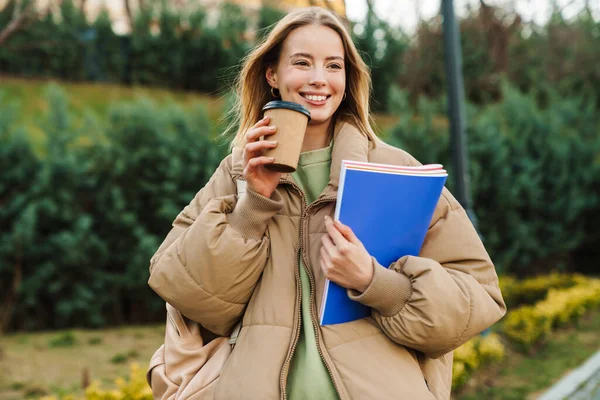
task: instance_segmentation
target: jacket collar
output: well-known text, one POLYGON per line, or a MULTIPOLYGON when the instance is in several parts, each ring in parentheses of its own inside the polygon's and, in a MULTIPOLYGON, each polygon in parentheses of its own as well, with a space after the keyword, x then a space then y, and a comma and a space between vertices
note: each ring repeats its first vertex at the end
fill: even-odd
POLYGON ((334 142, 332 152, 332 159, 330 171, 330 180, 322 195, 329 195, 338 191, 342 160, 348 160, 365 162, 368 161, 368 153, 372 144, 367 137, 362 134, 358 129, 348 122, 339 122, 334 132, 334 142))
MULTIPOLYGON (((335 194, 338 190, 342 160, 347 160, 360 161, 364 162, 368 161, 368 153, 373 143, 349 122, 337 122, 334 132, 334 142, 332 152, 332 159, 330 171, 330 180, 321 196, 335 194)), ((233 158, 232 175, 237 178, 242 172, 243 157, 241 148, 233 148, 233 158)), ((293 181, 291 174, 282 174, 281 181, 293 181)))

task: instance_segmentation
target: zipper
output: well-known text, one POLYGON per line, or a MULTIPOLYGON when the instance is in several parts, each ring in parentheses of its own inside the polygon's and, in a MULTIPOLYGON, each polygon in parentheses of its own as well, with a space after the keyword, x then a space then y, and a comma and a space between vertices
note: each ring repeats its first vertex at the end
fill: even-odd
POLYGON ((281 398, 284 400, 287 398, 284 378, 286 374, 300 336, 301 320, 301 309, 302 293, 301 280, 299 274, 299 256, 301 248, 303 228, 303 223, 306 204, 305 196, 301 189, 293 182, 288 180, 282 180, 281 183, 285 183, 290 185, 299 192, 302 198, 302 205, 300 227, 300 236, 298 244, 295 250, 294 260, 296 264, 295 273, 297 295, 296 298, 296 309, 298 312, 298 316, 296 322, 296 329, 294 333, 294 337, 291 349, 288 353, 284 362, 280 375, 280 384, 281 398))
MULTIPOLYGON (((300 334, 301 322, 301 300, 302 296, 301 287, 301 283, 299 273, 299 263, 296 261, 295 275, 296 283, 296 289, 298 293, 296 303, 296 310, 298 310, 298 317, 296 323, 296 330, 294 333, 294 337, 291 349, 288 354, 282 368, 280 375, 280 382, 281 398, 285 400, 287 398, 286 395, 285 381, 284 377, 287 371, 299 339, 300 334)), ((298 260, 298 257, 300 249, 300 243, 295 250, 295 261, 298 260)))
MULTIPOLYGON (((316 284, 311 270, 309 267, 309 260, 306 256, 306 252, 303 252, 302 255, 304 263, 304 268, 310 280, 310 306, 311 311, 310 315, 313 326, 316 342, 318 352, 329 374, 337 395, 338 399, 342 399, 338 385, 333 376, 332 369, 326 360, 321 347, 321 340, 319 332, 319 323, 316 317, 316 300, 315 302, 316 292, 315 288, 316 284)), ((317 200, 310 205, 306 211, 308 214, 308 210, 322 204, 335 200, 336 196, 332 196, 326 197, 317 200)), ((302 235, 301 239, 304 243, 304 238, 302 235)), ((304 244, 303 242, 303 248, 308 248, 304 244)), ((304 224, 304 218, 301 223, 304 224)))
MULTIPOLYGON (((301 315, 302 293, 301 280, 299 274, 299 263, 298 258, 301 250, 308 248, 304 243, 304 225, 306 221, 306 216, 308 211, 318 205, 335 200, 336 196, 331 196, 318 199, 306 208, 306 198, 304 192, 292 180, 282 179, 281 183, 287 183, 300 193, 302 200, 302 210, 300 224, 300 234, 299 243, 295 253, 296 266, 295 271, 297 294, 296 309, 298 313, 297 325, 291 350, 288 354, 284 363, 280 376, 280 387, 282 395, 281 398, 285 400, 287 398, 285 390, 284 379, 284 373, 287 371, 299 339, 301 324, 301 315)), ((328 372, 334 386, 338 398, 341 398, 339 387, 333 376, 332 369, 325 359, 321 346, 319 332, 318 322, 315 317, 316 313, 316 308, 314 299, 316 295, 315 288, 315 281, 306 258, 305 252, 302 252, 302 258, 305 272, 307 273, 310 283, 310 293, 311 311, 310 315, 314 330, 315 338, 319 354, 328 372)))

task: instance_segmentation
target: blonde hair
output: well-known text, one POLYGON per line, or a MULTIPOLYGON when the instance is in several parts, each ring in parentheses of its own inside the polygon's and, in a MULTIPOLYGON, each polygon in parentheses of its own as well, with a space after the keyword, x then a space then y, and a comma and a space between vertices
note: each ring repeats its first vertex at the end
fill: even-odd
POLYGON ((262 118, 262 108, 268 101, 273 100, 266 77, 267 67, 278 64, 283 42, 292 30, 303 26, 312 25, 329 27, 338 33, 343 43, 345 55, 346 75, 346 98, 335 112, 333 119, 334 123, 338 119, 349 122, 354 126, 364 135, 375 142, 376 136, 370 124, 369 101, 372 83, 369 69, 361 57, 347 30, 339 18, 331 12, 325 9, 317 7, 311 7, 292 12, 288 14, 278 22, 264 40, 255 47, 245 58, 241 72, 235 84, 236 102, 229 114, 232 118, 231 122, 224 135, 236 133, 231 146, 238 147, 244 146, 246 141, 245 135, 248 130, 262 118))

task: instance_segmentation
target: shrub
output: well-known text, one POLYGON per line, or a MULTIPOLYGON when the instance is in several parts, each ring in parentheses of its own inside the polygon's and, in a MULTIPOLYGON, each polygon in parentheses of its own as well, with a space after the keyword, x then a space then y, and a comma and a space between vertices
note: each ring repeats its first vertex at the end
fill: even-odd
MULTIPOLYGON (((469 119, 467 136, 469 149, 472 199, 485 245, 499 269, 521 276, 544 271, 549 263, 559 270, 577 266, 568 264, 573 252, 594 236, 587 236, 593 230, 586 219, 599 203, 597 186, 600 181, 600 137, 596 134, 600 128, 600 122, 592 106, 582 100, 556 98, 544 109, 537 106, 532 96, 525 96, 506 86, 502 102, 479 110, 468 108, 469 119)), ((452 190, 454 180, 448 145, 448 130, 445 121, 435 116, 441 105, 427 101, 420 101, 416 115, 402 115, 399 124, 390 132, 389 141, 408 151, 423 163, 441 163, 448 167, 449 175, 448 187, 452 190)))
POLYGON ((43 397, 39 400, 153 400, 152 392, 145 379, 145 371, 139 367, 137 363, 132 363, 130 367, 130 375, 126 378, 117 378, 115 381, 116 389, 108 390, 101 388, 100 382, 95 381, 86 389, 84 397, 80 398, 74 395, 56 396, 49 396, 43 397))
POLYGON ((524 306, 509 313, 502 324, 504 333, 524 350, 531 350, 533 346, 541 342, 556 328, 577 320, 587 311, 600 305, 600 280, 592 279, 586 282, 567 289, 550 289, 545 299, 532 306, 524 306))
POLYGON ((352 31, 354 40, 366 63, 370 67, 373 91, 372 108, 379 111, 387 111, 391 88, 396 78, 403 69, 402 57, 409 45, 409 38, 400 31, 392 28, 388 23, 376 16, 370 2, 365 20, 355 24, 352 31))
POLYGON ((467 382, 472 372, 490 363, 499 361, 503 359, 505 351, 504 346, 501 342, 497 334, 492 333, 486 336, 476 336, 464 344, 454 351, 452 385, 453 389, 458 388, 467 382))
POLYGON ((588 278, 579 274, 570 274, 554 272, 548 275, 543 275, 523 280, 518 280, 511 276, 501 276, 499 279, 501 291, 506 304, 509 309, 516 305, 532 304, 542 299, 546 296, 550 289, 556 289, 567 288, 587 282, 588 278))
POLYGON ((128 358, 127 354, 119 353, 110 358, 110 362, 114 364, 121 364, 127 362, 128 358))
POLYGON ((211 125, 203 108, 196 108, 186 113, 175 105, 159 106, 142 100, 115 105, 102 128, 92 125, 75 126, 72 121, 67 97, 58 87, 48 87, 49 110, 39 127, 46 136, 39 155, 34 153, 25 133, 12 128, 10 107, 0 108, 0 165, 3 171, 0 181, 0 286, 6 294, 16 286, 13 315, 7 326, 13 329, 60 328, 70 326, 101 326, 107 323, 142 322, 155 320, 164 313, 163 302, 146 286, 149 259, 167 233, 174 218, 209 178, 223 155, 223 150, 214 145, 210 137, 211 125))
POLYGON ((18 291, 24 271, 24 260, 26 252, 33 243, 29 221, 31 216, 24 212, 33 198, 33 192, 31 182, 35 181, 41 169, 41 163, 35 155, 23 129, 14 129, 13 124, 19 108, 16 104, 6 104, 0 94, 0 169, 1 173, 0 178, 0 302, 5 306, 6 314, 0 315, 0 332, 8 327, 12 318, 12 312, 18 301, 18 291))
POLYGON ((111 285, 110 293, 123 300, 119 306, 118 322, 127 321, 140 322, 149 320, 143 317, 162 314, 162 306, 147 285, 148 261, 168 232, 173 219, 210 177, 223 154, 212 142, 209 136, 211 126, 204 110, 198 107, 188 115, 174 105, 162 107, 144 100, 132 103, 125 103, 110 109, 107 133, 108 146, 103 153, 91 148, 88 156, 94 161, 93 192, 87 199, 94 221, 93 228, 106 245, 110 253, 96 263, 106 273, 110 274, 111 285))
MULTIPOLYGON (((600 55, 598 43, 600 24, 589 11, 584 10, 579 15, 566 19, 557 11, 544 26, 527 23, 509 7, 493 6, 481 3, 480 7, 469 10, 460 22, 460 32, 465 92, 466 100, 479 105, 497 102, 502 96, 502 80, 506 78, 523 93, 535 94, 539 103, 544 105, 553 90, 558 90, 562 96, 583 96, 596 107, 600 106, 599 76, 592 60, 597 60, 600 55)), ((443 28, 439 17, 422 22, 417 27, 412 45, 404 55, 401 72, 396 78, 403 88, 407 89, 413 102, 420 97, 438 98, 445 96, 447 86, 444 65, 443 28)))
MULTIPOLYGON (((75 320, 83 324, 98 325, 98 308, 101 304, 101 296, 96 297, 103 289, 100 271, 90 267, 103 251, 103 244, 92 229, 92 218, 79 201, 78 196, 86 185, 86 173, 89 163, 72 150, 78 131, 71 125, 67 101, 60 89, 50 86, 47 95, 50 107, 47 117, 41 122, 46 136, 43 157, 31 159, 31 164, 36 166, 22 183, 18 183, 11 187, 11 194, 6 200, 8 211, 18 206, 20 211, 5 225, 13 229, 0 232, 0 242, 16 244, 14 248, 5 248, 4 260, 18 260, 22 275, 19 287, 19 300, 14 308, 13 319, 15 325, 22 328, 52 327, 57 328, 76 325, 75 320)), ((14 270, 12 263, 7 268, 14 270)))
POLYGON ((102 343, 103 341, 104 340, 100 337, 93 337, 89 339, 88 342, 89 345, 98 345, 102 343))
POLYGON ((48 342, 48 346, 52 348, 55 347, 72 347, 77 344, 77 340, 75 334, 72 332, 66 332, 52 338, 48 342))

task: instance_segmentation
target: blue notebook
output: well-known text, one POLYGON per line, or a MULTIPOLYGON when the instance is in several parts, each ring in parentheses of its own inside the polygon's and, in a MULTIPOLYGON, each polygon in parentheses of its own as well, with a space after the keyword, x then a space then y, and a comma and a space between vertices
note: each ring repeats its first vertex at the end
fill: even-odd
MULTIPOLYGON (((416 167, 404 167, 344 160, 342 164, 335 215, 335 219, 349 226, 364 245, 366 249, 382 266, 387 267, 405 255, 418 255, 446 180, 447 174, 441 165, 435 164, 416 167)), ((349 298, 345 289, 326 279, 321 307, 320 324, 327 325, 348 322, 369 316, 370 308, 349 298)))

